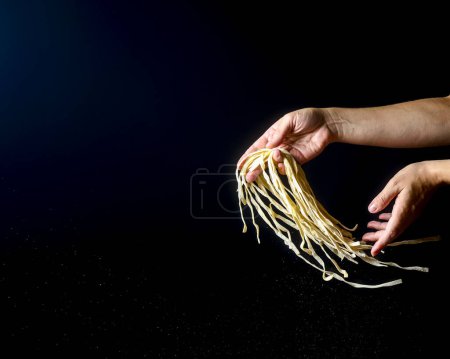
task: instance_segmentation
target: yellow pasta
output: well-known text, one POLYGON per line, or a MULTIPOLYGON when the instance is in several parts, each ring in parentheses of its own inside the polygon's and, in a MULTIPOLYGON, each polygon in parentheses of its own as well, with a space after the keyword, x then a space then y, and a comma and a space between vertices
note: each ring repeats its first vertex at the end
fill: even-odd
MULTIPOLYGON (((290 153, 283 149, 279 149, 283 154, 283 161, 285 168, 288 185, 284 184, 278 171, 276 162, 272 159, 273 149, 261 149, 247 156, 241 169, 236 169, 236 176, 238 184, 238 194, 241 217, 244 224, 243 233, 248 230, 244 219, 242 205, 247 205, 250 209, 253 225, 255 226, 257 238, 260 243, 259 228, 254 215, 258 214, 264 221, 284 242, 296 255, 321 272, 325 281, 336 279, 358 288, 376 288, 396 285, 402 283, 401 279, 375 285, 361 284, 348 281, 348 272, 340 266, 347 260, 354 263, 358 263, 357 258, 371 265, 382 267, 392 266, 408 270, 427 272, 428 268, 414 266, 410 267, 402 267, 395 263, 379 261, 363 251, 370 249, 371 245, 357 241, 351 233, 357 228, 349 228, 345 226, 328 213, 316 198, 307 180, 303 170, 297 163, 290 153), (245 179, 246 173, 258 167, 263 170, 254 182, 248 184, 245 179), (299 240, 292 239, 291 229, 296 230, 300 236, 299 240)), ((391 246, 420 243, 439 239, 439 237, 428 238, 391 243, 391 246)))

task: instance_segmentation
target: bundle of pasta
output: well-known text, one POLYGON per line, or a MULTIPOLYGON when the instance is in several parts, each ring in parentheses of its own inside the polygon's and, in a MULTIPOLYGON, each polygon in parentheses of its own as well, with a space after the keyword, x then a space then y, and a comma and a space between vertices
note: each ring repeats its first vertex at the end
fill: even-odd
MULTIPOLYGON (((427 272, 429 268, 419 267, 404 267, 392 262, 382 262, 363 252, 372 246, 354 239, 352 232, 357 228, 348 228, 329 214, 316 198, 305 176, 304 172, 289 152, 283 149, 279 149, 283 154, 283 159, 288 185, 284 184, 277 169, 277 163, 272 159, 273 149, 261 149, 247 156, 241 169, 236 169, 236 176, 238 184, 238 194, 242 220, 244 224, 243 233, 248 230, 244 219, 242 205, 247 205, 250 209, 253 222, 259 243, 259 227, 255 219, 256 212, 296 255, 315 268, 322 272, 324 281, 328 281, 334 278, 359 288, 376 288, 396 285, 402 283, 401 279, 375 285, 370 285, 351 282, 347 280, 349 274, 344 270, 337 261, 338 257, 342 263, 344 259, 357 264, 357 258, 372 265, 381 267, 392 266, 408 270, 427 272), (258 167, 263 170, 254 182, 248 183, 245 178, 246 174, 258 167), (289 227, 298 231, 301 239, 299 246, 294 243, 289 227)), ((391 243, 391 245, 412 244, 440 239, 437 236, 428 238, 391 243)))

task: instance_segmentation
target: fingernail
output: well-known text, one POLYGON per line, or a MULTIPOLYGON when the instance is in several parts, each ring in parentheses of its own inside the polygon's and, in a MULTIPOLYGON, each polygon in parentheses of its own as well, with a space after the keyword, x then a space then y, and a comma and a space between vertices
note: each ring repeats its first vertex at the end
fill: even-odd
POLYGON ((369 212, 373 213, 376 212, 377 209, 375 204, 371 203, 373 204, 370 204, 369 209, 368 207, 369 212))

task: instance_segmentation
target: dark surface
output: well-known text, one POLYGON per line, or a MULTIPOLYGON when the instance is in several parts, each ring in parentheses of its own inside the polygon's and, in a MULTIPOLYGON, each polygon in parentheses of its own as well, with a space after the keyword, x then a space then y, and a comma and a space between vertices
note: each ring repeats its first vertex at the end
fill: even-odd
MULTIPOLYGON (((447 326, 448 296, 442 289, 447 286, 448 220, 448 189, 439 190, 424 216, 403 237, 410 238, 441 233, 443 242, 389 250, 385 257, 405 264, 431 266, 430 274, 351 267, 353 280, 373 282, 403 277, 404 285, 380 290, 358 290, 341 283, 321 281, 320 274, 299 260, 268 230, 263 230, 261 246, 257 244, 253 230, 243 235, 240 220, 193 219, 190 215, 190 181, 197 168, 204 167, 214 172, 222 164, 234 163, 245 148, 275 119, 287 111, 306 106, 371 106, 449 94, 448 68, 437 19, 425 34, 413 15, 400 19, 389 12, 345 20, 335 15, 331 21, 321 12, 281 7, 249 8, 227 5, 202 5, 198 2, 167 5, 155 2, 74 2, 16 2, 0 5, 0 77, 0 318, 5 333, 0 341, 18 351, 96 354, 100 357, 242 357, 367 358, 424 356, 447 345, 439 325, 447 326), (324 36, 315 29, 320 26, 330 27, 324 36)), ((334 144, 305 168, 311 184, 324 206, 345 223, 364 225, 370 218, 365 207, 391 176, 409 162, 448 157, 448 148, 417 150, 380 149, 334 144)), ((215 196, 220 178, 206 189, 210 214, 218 210, 215 196)), ((235 204, 233 192, 223 199, 235 204)))

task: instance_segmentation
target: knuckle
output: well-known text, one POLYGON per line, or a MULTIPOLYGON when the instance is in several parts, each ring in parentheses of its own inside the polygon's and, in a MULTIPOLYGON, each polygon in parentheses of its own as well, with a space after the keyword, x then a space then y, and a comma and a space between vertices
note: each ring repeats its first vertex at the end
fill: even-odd
POLYGON ((388 232, 386 237, 386 241, 389 242, 396 238, 398 235, 398 230, 394 228, 395 229, 392 229, 388 232))
POLYGON ((304 115, 304 118, 309 118, 313 116, 315 111, 315 109, 310 107, 306 108, 305 108, 301 110, 302 114, 303 117, 304 115))
POLYGON ((412 163, 408 165, 405 168, 405 170, 414 170, 418 168, 419 166, 419 164, 417 163, 412 163))
POLYGON ((382 193, 377 197, 376 202, 379 204, 384 204, 387 200, 387 195, 386 197, 385 193, 382 193))
POLYGON ((391 189, 395 189, 399 186, 401 179, 401 177, 396 175, 396 176, 393 177, 389 183, 388 186, 391 189))
POLYGON ((297 110, 293 112, 286 113, 282 118, 282 121, 286 122, 290 122, 296 115, 297 110))

